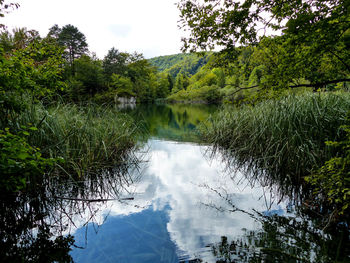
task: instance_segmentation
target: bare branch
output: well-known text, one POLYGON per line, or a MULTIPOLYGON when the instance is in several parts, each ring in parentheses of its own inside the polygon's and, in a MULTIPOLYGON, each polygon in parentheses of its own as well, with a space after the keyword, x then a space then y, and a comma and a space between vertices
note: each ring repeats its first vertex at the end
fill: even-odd
POLYGON ((55 197, 53 198, 64 200, 76 201, 91 202, 103 202, 108 201, 125 200, 134 200, 134 197, 125 198, 113 199, 92 199, 76 198, 60 197, 55 197))

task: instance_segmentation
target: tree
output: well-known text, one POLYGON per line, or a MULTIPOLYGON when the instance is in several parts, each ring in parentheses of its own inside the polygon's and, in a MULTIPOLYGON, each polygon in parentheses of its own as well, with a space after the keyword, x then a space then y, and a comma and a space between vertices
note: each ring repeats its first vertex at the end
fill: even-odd
POLYGON ((144 59, 142 55, 135 53, 130 56, 131 63, 128 64, 128 76, 134 84, 134 91, 140 101, 144 101, 153 100, 154 98, 152 94, 154 93, 153 90, 154 88, 153 84, 154 80, 154 74, 156 73, 156 69, 147 61, 149 60, 144 59))
POLYGON ((169 74, 167 74, 168 81, 169 85, 169 92, 171 93, 174 86, 174 78, 169 74))
POLYGON ((78 30, 78 28, 72 25, 68 24, 61 29, 56 25, 50 28, 48 36, 57 39, 58 43, 65 48, 65 56, 71 68, 71 75, 74 75, 75 71, 74 60, 80 57, 88 52, 88 46, 85 35, 78 30))
POLYGON ((127 65, 130 54, 126 53, 120 52, 116 48, 112 47, 108 52, 106 56, 104 57, 102 67, 103 65, 103 72, 108 83, 109 81, 110 83, 112 74, 126 75, 127 73, 127 65))
POLYGON ((172 92, 175 93, 181 90, 186 89, 189 84, 189 78, 181 73, 179 73, 175 79, 174 87, 173 88, 172 92))
MULTIPOLYGON (((25 40, 25 45, 19 45, 16 47, 17 43, 13 41, 13 48, 8 49, 6 53, 3 48, 2 37, 0 40, 0 103, 0 123, 4 124, 10 121, 9 114, 14 112, 18 112, 22 110, 24 106, 23 95, 28 94, 35 100, 42 98, 44 96, 53 95, 64 87, 61 77, 62 69, 62 49, 58 46, 50 42, 46 39, 34 38, 29 41, 25 40)), ((9 34, 9 39, 14 39, 14 35, 9 34)))
POLYGON ((157 87, 157 98, 164 98, 168 96, 170 92, 170 84, 169 79, 170 75, 165 73, 160 73, 158 74, 157 87))
POLYGON ((225 85, 225 76, 224 71, 220 68, 214 68, 212 71, 213 74, 215 74, 217 79, 216 80, 216 84, 221 88, 223 88, 225 85))
POLYGON ((100 60, 95 57, 91 57, 83 54, 80 58, 76 59, 75 64, 75 74, 74 78, 82 83, 85 89, 85 93, 92 95, 104 89, 103 81, 102 64, 100 60))
MULTIPOLYGON (((288 55, 288 59, 280 59, 284 69, 283 73, 273 69, 270 73, 274 76, 270 79, 286 78, 288 82, 303 78, 309 80, 308 86, 317 88, 328 84, 346 81, 350 81, 349 77, 350 71, 350 16, 349 12, 350 2, 346 0, 281 1, 253 0, 238 1, 228 0, 179 0, 178 7, 181 12, 181 27, 189 29, 191 33, 189 37, 183 39, 184 50, 192 50, 212 48, 218 45, 224 47, 224 50, 230 53, 235 53, 237 44, 246 45, 257 45, 262 40, 266 39, 265 34, 268 30, 283 35, 278 38, 279 48, 284 49, 288 55), (329 70, 322 70, 325 74, 315 74, 315 68, 322 69, 329 66, 329 70), (309 72, 301 72, 301 68, 310 67, 309 72), (297 71, 298 75, 293 76, 297 71)), ((294 84, 290 86, 299 86, 302 84, 294 84)))
POLYGON ((41 40, 41 38, 38 31, 34 30, 29 30, 26 28, 17 28, 13 29, 11 34, 9 31, 5 30, 0 34, 0 44, 4 51, 8 54, 9 54, 15 50, 21 49, 25 49, 27 47, 32 43, 38 40, 41 40))
POLYGON ((133 87, 133 83, 131 82, 130 78, 121 76, 122 75, 114 74, 113 74, 111 78, 112 82, 111 86, 117 90, 117 94, 121 96, 128 96, 126 97, 134 96, 134 94, 132 91, 133 87))
POLYGON ((57 41, 62 30, 56 23, 55 25, 50 28, 49 31, 48 35, 46 36, 56 39, 57 41))

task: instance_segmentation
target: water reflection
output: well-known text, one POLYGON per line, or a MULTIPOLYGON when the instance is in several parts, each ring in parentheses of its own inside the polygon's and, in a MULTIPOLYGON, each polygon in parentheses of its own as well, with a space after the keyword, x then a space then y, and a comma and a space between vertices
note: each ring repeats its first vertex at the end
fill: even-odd
POLYGON ((123 110, 135 118, 137 122, 146 124, 145 125, 146 130, 150 137, 155 137, 158 139, 163 139, 182 142, 200 142, 196 128, 201 123, 205 122, 210 115, 216 111, 218 107, 214 105, 197 105, 175 104, 171 105, 140 105, 134 110, 123 110))
POLYGON ((71 255, 76 262, 334 262, 349 262, 349 234, 346 225, 337 225, 322 232, 321 223, 314 211, 294 206, 291 198, 281 199, 279 195, 274 195, 281 186, 276 182, 271 185, 266 177, 261 180, 252 180, 235 169, 227 169, 226 163, 219 158, 207 158, 208 146, 201 145, 195 129, 199 122, 204 121, 214 109, 201 105, 187 106, 173 105, 153 106, 138 106, 131 114, 137 119, 142 118, 147 128, 145 133, 148 140, 148 162, 142 164, 142 175, 139 181, 135 182, 123 190, 135 199, 129 202, 109 202, 109 209, 101 210, 96 216, 105 220, 103 224, 88 224, 88 228, 82 228, 74 233, 76 240, 75 244, 86 249, 73 249, 71 255))
POLYGON ((293 263, 300 262, 350 262, 350 252, 349 231, 345 225, 339 225, 331 231, 324 232, 319 229, 312 218, 307 218, 292 216, 288 216, 272 215, 266 216, 262 214, 256 213, 256 218, 262 224, 262 228, 257 230, 251 231, 246 230, 243 236, 230 240, 224 235, 219 242, 212 246, 213 253, 217 258, 217 262, 289 262, 293 263))
MULTIPOLYGON (((41 196, 42 193, 39 193, 40 197, 33 195, 11 195, 1 196, 0 205, 0 256, 1 262, 71 262, 71 258, 68 253, 74 240, 71 236, 56 235, 58 229, 52 229, 52 225, 53 221, 48 222, 48 213, 53 212, 51 204, 47 203, 41 196)), ((59 228, 63 228, 66 226, 62 225, 55 225, 59 228)))
POLYGON ((151 207, 139 213, 134 213, 124 217, 120 216, 116 216, 109 218, 96 232, 96 225, 90 225, 86 234, 85 229, 80 229, 75 235, 78 240, 83 241, 87 234, 89 239, 86 250, 74 250, 72 254, 76 262, 150 262, 154 263, 159 262, 178 262, 178 258, 175 245, 171 240, 164 222, 168 221, 167 208, 160 210, 155 210, 151 207))
MULTIPOLYGON (((148 167, 145 171, 140 182, 133 185, 134 201, 131 205, 116 204, 109 210, 109 216, 105 224, 101 225, 97 234, 89 237, 86 250, 74 250, 72 254, 74 259, 78 262, 93 262, 97 252, 101 262, 108 262, 109 255, 114 261, 118 249, 121 262, 177 262, 181 260, 191 260, 199 258, 208 262, 215 262, 210 245, 216 243, 223 235, 238 236, 243 234, 242 228, 253 230, 259 226, 249 214, 241 212, 223 214, 220 209, 229 209, 226 200, 221 198, 224 196, 231 199, 233 203, 240 207, 262 211, 267 210, 265 199, 260 199, 264 194, 263 188, 251 188, 244 183, 236 184, 228 177, 221 173, 221 163, 216 161, 208 162, 203 156, 204 146, 195 145, 187 143, 178 143, 161 140, 150 140, 150 147, 151 151, 148 167), (151 249, 160 246, 167 246, 167 255, 177 255, 166 257, 160 257, 158 252, 151 249), (95 240, 111 240, 113 236, 113 244, 119 244, 116 246, 99 243, 95 240), (140 239, 122 238, 128 233, 132 236, 136 235, 140 239), (151 222, 154 217, 153 228, 143 223, 151 222), (217 191, 213 191, 214 187, 221 190, 219 196, 217 191), (213 204, 221 208, 213 210, 213 204), (144 256, 146 250, 149 257, 144 256), (116 228, 112 234, 111 229, 116 228), (163 245, 159 244, 162 239, 163 245), (133 228, 129 230, 132 223, 133 228)), ((86 239, 76 236, 78 241, 83 243, 86 239)), ((270 205, 270 197, 266 195, 266 202, 270 205)), ((281 206, 273 205, 273 209, 279 210, 281 206)))
POLYGON ((97 221, 100 209, 111 199, 116 200, 125 199, 125 185, 129 185, 136 179, 131 171, 137 168, 137 157, 130 154, 130 159, 124 163, 108 171, 102 172, 98 175, 90 173, 82 178, 61 175, 57 177, 53 174, 29 179, 31 180, 25 191, 12 193, 8 193, 4 190, 1 191, 0 202, 0 256, 1 262, 72 262, 72 258, 69 253, 74 242, 74 238, 70 234, 75 228, 80 227, 89 222, 97 221))

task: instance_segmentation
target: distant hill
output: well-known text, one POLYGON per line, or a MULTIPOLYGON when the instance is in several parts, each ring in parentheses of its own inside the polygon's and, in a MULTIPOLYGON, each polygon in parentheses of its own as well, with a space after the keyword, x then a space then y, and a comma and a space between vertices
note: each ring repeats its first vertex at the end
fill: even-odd
POLYGON ((160 72, 166 72, 173 76, 174 78, 180 73, 188 75, 194 75, 206 64, 213 53, 208 51, 205 55, 198 55, 195 53, 182 53, 173 55, 161 56, 149 59, 148 61, 154 66, 156 66, 160 72))

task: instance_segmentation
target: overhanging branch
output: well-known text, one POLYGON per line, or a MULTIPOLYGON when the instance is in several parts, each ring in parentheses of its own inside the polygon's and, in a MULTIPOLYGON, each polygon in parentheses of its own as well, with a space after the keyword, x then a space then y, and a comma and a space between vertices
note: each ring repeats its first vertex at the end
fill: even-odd
POLYGON ((334 84, 342 82, 350 82, 350 79, 337 79, 339 80, 334 80, 317 83, 311 84, 301 84, 289 86, 290 88, 305 87, 312 87, 317 88, 322 87, 329 84, 334 84))
MULTIPOLYGON (((255 86, 245 87, 238 87, 238 90, 236 90, 230 95, 232 95, 239 92, 239 91, 244 90, 255 88, 260 86, 258 85, 253 85, 255 86)), ((234 84, 225 84, 225 86, 234 86, 234 84)))
MULTIPOLYGON (((334 84, 342 82, 350 82, 350 79, 346 79, 348 78, 344 79, 341 79, 328 81, 317 83, 309 84, 305 84, 291 85, 287 87, 291 88, 306 87, 310 87, 317 88, 322 87, 329 84, 334 84)), ((241 91, 242 90, 246 90, 256 88, 260 86, 258 85, 253 85, 255 86, 244 87, 240 87, 232 93, 229 95, 232 95, 241 91)), ((225 86, 234 86, 234 84, 225 84, 225 86)))

